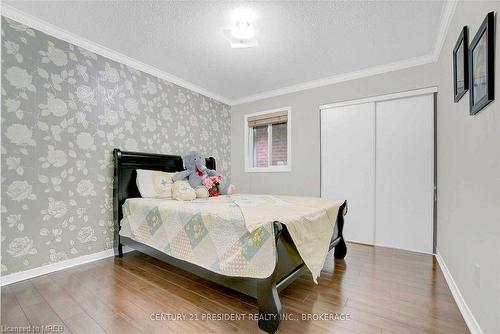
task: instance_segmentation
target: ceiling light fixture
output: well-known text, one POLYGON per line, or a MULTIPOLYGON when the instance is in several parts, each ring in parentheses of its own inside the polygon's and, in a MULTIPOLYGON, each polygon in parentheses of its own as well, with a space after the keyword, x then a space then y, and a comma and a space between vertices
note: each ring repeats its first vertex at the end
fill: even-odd
POLYGON ((255 31, 252 23, 255 17, 253 13, 250 9, 246 8, 239 8, 234 10, 231 16, 232 23, 232 27, 224 30, 226 37, 229 41, 232 48, 245 48, 257 46, 258 44, 255 38, 255 31))
POLYGON ((231 13, 231 21, 234 22, 252 22, 255 20, 255 16, 253 11, 249 8, 245 7, 241 7, 236 9, 231 13))
POLYGON ((239 40, 247 40, 251 39, 255 37, 255 33, 254 29, 250 23, 251 22, 237 22, 231 29, 231 33, 233 37, 239 40))

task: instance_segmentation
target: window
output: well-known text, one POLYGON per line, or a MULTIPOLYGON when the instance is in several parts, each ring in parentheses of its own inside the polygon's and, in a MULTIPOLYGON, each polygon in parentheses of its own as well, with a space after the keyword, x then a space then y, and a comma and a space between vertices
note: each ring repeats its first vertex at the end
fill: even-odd
POLYGON ((290 151, 291 153, 290 140, 290 108, 283 108, 274 110, 247 115, 245 117, 245 172, 285 172, 291 170, 290 151))

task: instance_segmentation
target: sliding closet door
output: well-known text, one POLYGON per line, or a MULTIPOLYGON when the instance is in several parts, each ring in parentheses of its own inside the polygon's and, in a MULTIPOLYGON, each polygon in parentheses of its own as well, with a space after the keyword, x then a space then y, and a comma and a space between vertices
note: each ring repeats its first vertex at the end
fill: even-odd
POLYGON ((378 245, 429 253, 433 252, 433 221, 434 147, 434 96, 430 94, 421 96, 385 101, 376 103, 376 168, 376 186, 375 243, 378 245))
POLYGON ((374 136, 374 103, 364 104, 321 110, 321 196, 333 200, 344 199, 348 200, 348 221, 344 227, 345 240, 363 243, 373 244, 374 240, 374 136))

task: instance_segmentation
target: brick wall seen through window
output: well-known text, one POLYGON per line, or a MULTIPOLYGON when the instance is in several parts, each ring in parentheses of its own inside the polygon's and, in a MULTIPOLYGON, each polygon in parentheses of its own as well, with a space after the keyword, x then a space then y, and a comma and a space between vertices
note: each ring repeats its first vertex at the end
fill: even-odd
POLYGON ((272 124, 272 155, 271 159, 272 161, 271 165, 276 166, 283 166, 287 165, 287 123, 282 123, 278 124, 272 124))
POLYGON ((253 167, 268 167, 268 125, 253 127, 254 134, 253 137, 254 141, 253 146, 254 150, 253 167))

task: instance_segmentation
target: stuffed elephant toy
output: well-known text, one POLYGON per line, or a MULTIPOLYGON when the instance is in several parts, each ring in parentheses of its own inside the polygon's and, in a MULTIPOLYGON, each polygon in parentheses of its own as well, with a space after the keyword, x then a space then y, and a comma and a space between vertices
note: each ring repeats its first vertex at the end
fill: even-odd
MULTIPOLYGON (((203 184, 203 180, 204 178, 216 175, 221 175, 217 171, 206 168, 206 161, 203 155, 196 151, 192 151, 183 156, 184 166, 187 170, 175 173, 172 178, 173 182, 187 179, 191 187, 195 190, 197 198, 203 198, 210 197, 207 188, 203 184)), ((235 186, 229 185, 225 186, 221 185, 220 189, 222 194, 226 194, 231 193, 235 186)))

